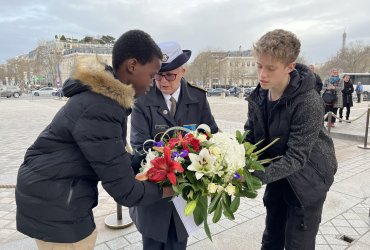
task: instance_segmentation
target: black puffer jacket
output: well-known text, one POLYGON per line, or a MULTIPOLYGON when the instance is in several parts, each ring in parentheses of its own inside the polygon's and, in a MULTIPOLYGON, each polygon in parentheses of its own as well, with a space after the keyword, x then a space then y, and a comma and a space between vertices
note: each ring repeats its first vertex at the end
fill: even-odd
POLYGON ((125 151, 127 120, 133 101, 134 91, 132 87, 121 83, 110 72, 106 71, 103 64, 96 62, 81 62, 76 68, 70 80, 65 81, 63 91, 65 96, 70 97, 65 106, 61 108, 52 121, 39 136, 31 147, 27 150, 24 161, 19 170, 18 175, 16 192, 17 214, 17 229, 28 236, 45 241, 65 243, 77 242, 92 233, 95 227, 92 210, 98 203, 97 182, 101 181, 104 188, 117 202, 125 206, 132 206, 147 205, 161 199, 162 193, 158 186, 152 183, 136 181, 131 167, 130 154, 125 151))
POLYGON ((267 91, 258 86, 248 99, 249 105, 248 119, 245 125, 245 130, 252 130, 247 136, 246 140, 255 143, 265 138, 264 142, 260 147, 266 145, 277 137, 280 140, 266 151, 265 156, 270 158, 280 156, 282 157, 270 164, 266 169, 265 173, 257 172, 256 175, 262 178, 263 183, 271 183, 281 179, 286 178, 296 193, 302 204, 305 205, 320 199, 324 196, 333 182, 337 166, 333 142, 324 127, 324 104, 321 98, 314 89, 315 77, 305 65, 297 64, 296 70, 292 71, 290 75, 291 79, 282 96, 268 115, 266 110, 267 96, 267 91))

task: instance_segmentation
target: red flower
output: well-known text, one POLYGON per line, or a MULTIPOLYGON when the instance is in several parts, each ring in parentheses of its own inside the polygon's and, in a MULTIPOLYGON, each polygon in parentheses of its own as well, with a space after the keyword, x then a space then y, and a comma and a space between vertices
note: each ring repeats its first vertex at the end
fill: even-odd
POLYGON ((190 151, 188 146, 190 145, 196 153, 200 151, 200 141, 194 137, 194 135, 190 133, 186 134, 183 138, 180 132, 176 138, 171 138, 168 143, 170 148, 172 149, 177 146, 179 146, 181 145, 184 150, 190 151))
POLYGON ((193 134, 188 134, 184 137, 184 141, 185 140, 188 142, 195 152, 199 152, 200 150, 200 142, 199 140, 195 138, 193 134))
POLYGON ((181 173, 185 171, 184 170, 179 162, 175 161, 171 159, 171 151, 170 147, 166 146, 164 148, 164 156, 162 157, 157 157, 150 162, 154 166, 147 171, 148 180, 149 180, 156 183, 164 181, 166 178, 174 185, 176 185, 176 171, 181 173))

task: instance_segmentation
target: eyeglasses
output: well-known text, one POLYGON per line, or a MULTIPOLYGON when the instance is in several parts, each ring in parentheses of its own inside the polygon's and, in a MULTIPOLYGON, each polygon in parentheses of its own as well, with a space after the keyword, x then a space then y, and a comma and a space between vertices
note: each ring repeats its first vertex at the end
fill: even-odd
POLYGON ((155 73, 154 78, 156 81, 161 81, 163 77, 168 81, 174 81, 176 79, 177 75, 178 74, 156 74, 155 73))

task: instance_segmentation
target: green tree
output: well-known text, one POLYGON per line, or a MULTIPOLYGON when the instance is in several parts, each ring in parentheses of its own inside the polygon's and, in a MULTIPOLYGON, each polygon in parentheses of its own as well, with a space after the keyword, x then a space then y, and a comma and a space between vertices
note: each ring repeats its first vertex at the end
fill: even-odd
POLYGON ((66 41, 66 39, 64 35, 63 34, 60 38, 60 41, 66 41))

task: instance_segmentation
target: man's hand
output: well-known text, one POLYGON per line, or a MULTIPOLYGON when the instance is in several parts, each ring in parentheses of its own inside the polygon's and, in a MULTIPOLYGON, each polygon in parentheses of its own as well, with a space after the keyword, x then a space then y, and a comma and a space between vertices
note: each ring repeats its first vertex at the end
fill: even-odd
POLYGON ((171 197, 174 195, 174 190, 173 192, 172 186, 168 187, 163 187, 163 191, 162 198, 166 198, 171 197))

